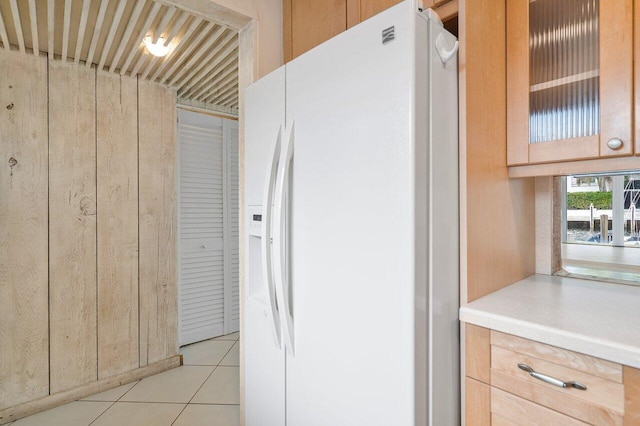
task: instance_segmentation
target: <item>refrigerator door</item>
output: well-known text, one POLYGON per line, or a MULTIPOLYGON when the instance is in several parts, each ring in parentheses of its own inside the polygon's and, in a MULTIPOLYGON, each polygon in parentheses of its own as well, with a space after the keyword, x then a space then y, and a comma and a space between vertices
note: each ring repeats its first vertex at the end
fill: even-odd
POLYGON ((415 335, 426 341, 426 324, 415 325, 414 218, 413 66, 415 15, 410 1, 402 3, 366 21, 287 64, 287 129, 294 122, 295 151, 292 166, 290 210, 290 281, 286 291, 290 296, 296 352, 287 355, 287 426, 415 425, 415 335))
POLYGON ((264 222, 273 208, 271 201, 275 192, 275 171, 278 165, 285 111, 285 71, 283 66, 246 89, 245 177, 245 225, 245 275, 244 298, 244 328, 242 332, 245 400, 244 398, 245 422, 246 426, 285 426, 285 355, 282 345, 282 338, 279 322, 279 315, 275 301, 274 282, 267 279, 272 272, 273 254, 270 231, 273 224, 264 222))

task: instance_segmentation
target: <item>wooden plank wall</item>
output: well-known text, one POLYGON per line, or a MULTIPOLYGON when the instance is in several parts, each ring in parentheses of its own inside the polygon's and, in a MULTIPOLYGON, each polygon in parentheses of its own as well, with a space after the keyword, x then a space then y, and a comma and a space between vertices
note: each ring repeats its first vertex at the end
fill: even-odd
POLYGON ((177 354, 177 325, 176 234, 177 215, 176 210, 176 147, 175 142, 176 122, 175 93, 152 83, 141 81, 139 85, 139 171, 141 178, 139 183, 140 195, 139 201, 140 253, 139 285, 140 289, 140 367, 177 354))
POLYGON ((96 373, 97 361, 96 329, 97 325, 96 298, 96 184, 95 70, 55 61, 49 61, 49 79, 56 84, 49 85, 50 118, 49 139, 49 256, 50 290, 49 305, 51 369, 51 393, 63 391, 97 379, 96 373))
POLYGON ((96 91, 97 109, 97 195, 98 215, 97 219, 98 305, 98 377, 103 378, 137 368, 139 363, 138 306, 138 175, 137 80, 100 72, 97 77, 96 91))
POLYGON ((146 82, 138 86, 138 80, 95 71, 81 65, 67 64, 1 49, 0 60, 0 424, 18 411, 22 415, 70 393, 80 396, 85 388, 95 392, 98 386, 110 386, 112 377, 134 377, 163 365, 173 368, 178 351, 177 338, 176 218, 175 91, 146 82))
POLYGON ((0 346, 0 409, 47 395, 49 391, 48 338, 48 223, 48 176, 47 68, 46 59, 4 50, 0 58, 0 346))

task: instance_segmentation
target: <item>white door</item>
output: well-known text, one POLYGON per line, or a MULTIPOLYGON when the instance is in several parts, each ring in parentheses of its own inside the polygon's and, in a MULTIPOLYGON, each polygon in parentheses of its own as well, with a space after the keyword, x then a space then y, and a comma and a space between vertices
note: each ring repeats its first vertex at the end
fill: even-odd
POLYGON ((178 127, 179 139, 179 230, 180 239, 179 262, 179 344, 183 345, 207 339, 238 330, 238 310, 233 308, 234 279, 237 294, 238 271, 237 253, 234 260, 234 246, 236 254, 238 244, 237 220, 231 216, 239 214, 230 199, 237 198, 237 125, 217 117, 180 110, 178 127))
POLYGON ((414 352, 416 339, 426 340, 427 330, 416 329, 414 290, 415 241, 413 189, 415 185, 412 134, 414 112, 412 70, 413 39, 411 2, 405 2, 366 21, 287 64, 287 127, 293 134, 291 237, 291 282, 285 293, 291 296, 293 353, 287 353, 287 426, 351 426, 414 425, 415 366, 419 361, 414 352), (395 40, 383 44, 383 31, 395 26, 395 40))
POLYGON ((279 134, 284 122, 285 71, 283 66, 246 89, 245 119, 247 124, 245 138, 245 250, 244 323, 242 332, 244 341, 244 387, 245 391, 244 416, 246 426, 285 426, 285 358, 278 321, 278 312, 274 302, 274 293, 268 289, 264 276, 263 247, 271 248, 271 242, 263 244, 265 211, 262 206, 267 176, 276 164, 272 161, 277 150, 279 134))

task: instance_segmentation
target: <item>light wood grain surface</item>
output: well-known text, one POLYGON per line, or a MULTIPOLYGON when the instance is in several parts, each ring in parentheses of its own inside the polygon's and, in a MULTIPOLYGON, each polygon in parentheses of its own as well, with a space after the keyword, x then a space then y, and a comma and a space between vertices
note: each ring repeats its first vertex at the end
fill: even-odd
POLYGON ((176 121, 175 92, 162 86, 146 82, 139 82, 139 180, 139 217, 140 251, 139 255, 140 317, 140 365, 143 366, 177 354, 177 314, 176 229, 177 225, 176 212, 177 207, 176 188, 176 121))
POLYGON ((362 21, 371 17, 396 4, 401 0, 360 0, 360 20, 362 21))
POLYGON ((600 98, 601 124, 600 153, 601 157, 628 155, 633 153, 632 125, 633 77, 633 9, 632 0, 600 0, 600 23, 599 27, 600 35, 600 98), (608 149, 607 142, 612 138, 620 138, 623 142, 622 148, 615 150, 608 149))
POLYGON ((568 395, 594 405, 601 406, 619 413, 624 413, 624 393, 623 384, 600 378, 596 376, 550 362, 546 360, 508 350, 497 346, 492 346, 491 357, 491 365, 492 371, 498 371, 506 374, 514 378, 521 379, 531 384, 544 387, 551 393, 562 389, 562 394, 568 395), (587 390, 583 391, 571 388, 562 388, 549 384, 531 376, 526 372, 517 367, 519 363, 525 363, 537 372, 565 381, 577 381, 587 386, 587 390))
POLYGON ((505 27, 505 2, 481 0, 460 3, 459 27, 460 31, 460 51, 459 56, 460 84, 461 244, 461 304, 465 304, 531 275, 535 269, 535 193, 533 180, 510 180, 507 171, 505 27))
POLYGON ((640 425, 640 370, 625 366, 624 369, 625 397, 625 409, 624 426, 640 425))
POLYGON ((491 388, 491 412, 503 418, 511 424, 524 426, 535 425, 543 426, 552 425, 587 425, 585 423, 521 398, 495 388, 491 388))
MULTIPOLYGON (((637 113, 640 111, 640 67, 634 64, 634 86, 634 108, 635 130, 634 134, 635 144, 635 152, 636 156, 640 155, 640 114, 637 113)), ((634 43, 633 41, 634 50, 633 54, 636 61, 640 58, 640 8, 636 3, 634 6, 634 43)))
POLYGON ((623 413, 577 398, 562 388, 552 389, 530 381, 515 377, 497 370, 491 370, 492 386, 554 410, 591 424, 600 425, 622 425, 623 417, 623 413))
POLYGON ((137 80, 99 72, 97 76, 97 234, 98 290, 98 378, 100 379, 137 368, 139 364, 138 305, 138 138, 137 115, 137 80))
POLYGON ((48 168, 46 59, 12 52, 3 49, 0 53, 0 278, 0 409, 47 395, 49 390, 48 341, 48 228, 47 220, 48 198, 48 168))
POLYGON ((347 26, 346 5, 346 0, 329 0, 325 1, 303 0, 291 0, 291 28, 292 50, 292 59, 302 54, 332 37, 346 30, 347 26))
POLYGON ((507 23, 506 47, 507 63, 507 131, 508 149, 507 162, 510 165, 529 163, 529 38, 529 0, 513 0, 506 3, 507 23))
POLYGON ((465 381, 466 394, 465 403, 465 426, 489 426, 492 424, 491 413, 491 387, 486 384, 467 377, 465 381))
POLYGON ((491 366, 491 351, 490 347, 491 341, 491 330, 470 324, 465 324, 465 335, 466 342, 465 346, 466 354, 465 360, 466 364, 466 375, 484 383, 491 384, 490 368, 491 366))
POLYGON ((49 64, 49 99, 50 105, 49 154, 49 238, 50 310, 49 315, 50 339, 51 393, 66 390, 97 379, 97 346, 96 337, 97 317, 96 302, 97 292, 96 269, 96 183, 95 70, 52 60, 49 64))
POLYGON ((491 330, 491 344, 503 348, 520 353, 529 355, 546 360, 550 362, 622 384, 622 366, 616 363, 576 352, 538 342, 512 335, 491 330))

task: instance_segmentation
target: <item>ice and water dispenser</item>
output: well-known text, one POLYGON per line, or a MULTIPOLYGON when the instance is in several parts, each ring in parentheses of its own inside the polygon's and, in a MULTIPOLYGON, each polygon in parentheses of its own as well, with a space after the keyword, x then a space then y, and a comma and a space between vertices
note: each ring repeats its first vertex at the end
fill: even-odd
POLYGON ((262 206, 248 206, 248 213, 248 276, 246 282, 247 297, 261 302, 267 304, 267 296, 263 282, 262 259, 262 227, 263 221, 262 206))

